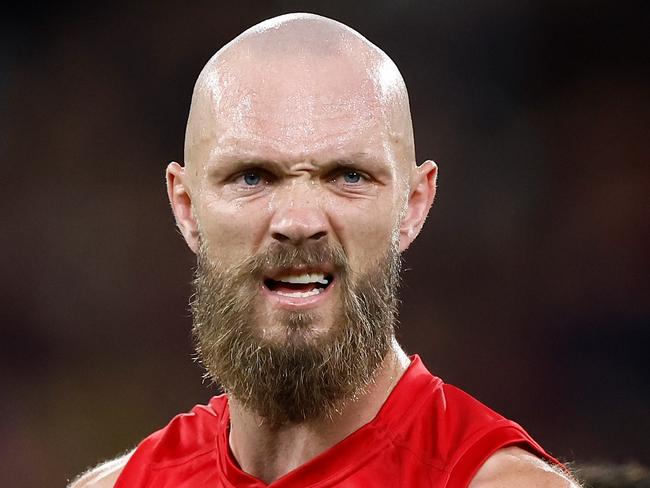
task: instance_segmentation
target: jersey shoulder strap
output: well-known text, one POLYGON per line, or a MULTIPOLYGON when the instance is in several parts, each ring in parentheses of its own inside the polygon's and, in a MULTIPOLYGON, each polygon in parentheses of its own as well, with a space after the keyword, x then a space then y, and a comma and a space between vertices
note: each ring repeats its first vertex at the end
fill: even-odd
POLYGON ((227 401, 225 395, 212 398, 208 405, 197 405, 190 412, 177 415, 163 428, 155 432, 143 440, 137 447, 128 461, 116 483, 115 488, 132 488, 148 486, 152 470, 159 472, 165 468, 186 463, 190 461, 195 461, 202 456, 209 458, 216 447, 216 437, 225 427, 224 411, 227 407, 227 401))
POLYGON ((508 420, 463 391, 451 385, 444 384, 443 388, 445 399, 444 413, 447 429, 446 435, 447 449, 446 470, 449 474, 447 488, 466 488, 487 459, 498 450, 506 447, 517 446, 553 464, 562 465, 551 456, 516 422, 508 420))

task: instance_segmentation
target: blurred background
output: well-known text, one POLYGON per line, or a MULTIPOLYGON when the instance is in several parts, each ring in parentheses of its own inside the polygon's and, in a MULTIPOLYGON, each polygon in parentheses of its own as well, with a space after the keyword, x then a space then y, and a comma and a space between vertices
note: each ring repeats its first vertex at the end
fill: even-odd
POLYGON ((87 467, 126 450, 175 415, 207 400, 214 391, 202 383, 202 371, 193 361, 187 305, 194 259, 175 229, 163 186, 163 171, 169 160, 182 160, 184 128, 194 81, 203 65, 216 50, 246 28, 266 18, 291 11, 316 12, 347 23, 385 50, 398 64, 409 87, 419 161, 433 157, 440 166, 439 195, 421 237, 407 253, 400 337, 409 353, 418 352, 431 370, 522 425, 552 453, 565 460, 650 463, 650 425, 648 195, 650 148, 650 102, 648 61, 648 15, 634 2, 501 0, 472 2, 399 0, 367 2, 315 1, 162 2, 97 2, 23 3, 0 15, 0 148, 3 196, 1 201, 0 418, 0 485, 16 487, 60 486, 87 467))

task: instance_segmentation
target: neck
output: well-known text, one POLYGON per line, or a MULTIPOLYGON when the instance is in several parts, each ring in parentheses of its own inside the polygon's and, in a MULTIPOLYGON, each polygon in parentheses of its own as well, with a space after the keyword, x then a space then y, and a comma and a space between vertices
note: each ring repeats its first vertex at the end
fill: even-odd
POLYGON ((409 364, 409 358, 394 340, 392 345, 376 372, 373 380, 361 395, 343 406, 332 418, 278 426, 268 425, 263 418, 244 407, 233 398, 229 398, 230 415, 231 419, 229 442, 231 451, 243 471, 267 483, 271 483, 296 468, 314 458, 369 422, 375 417, 409 364))

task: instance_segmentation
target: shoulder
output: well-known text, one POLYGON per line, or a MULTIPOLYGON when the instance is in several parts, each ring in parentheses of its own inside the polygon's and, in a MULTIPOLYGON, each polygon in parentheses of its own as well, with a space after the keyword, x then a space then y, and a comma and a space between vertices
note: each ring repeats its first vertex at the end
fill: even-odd
POLYGON ((163 428, 144 439, 138 446, 134 460, 140 462, 146 461, 147 464, 174 463, 187 457, 192 457, 203 451, 213 449, 216 436, 227 428, 229 420, 226 397, 224 395, 217 397, 213 397, 207 405, 197 405, 188 412, 177 415, 163 428))
POLYGON ((81 475, 70 484, 69 483, 68 488, 113 488, 119 476, 133 453, 133 451, 112 460, 101 464, 87 471, 81 475))
POLYGON ((524 486, 532 488, 579 488, 578 484, 559 468, 551 466, 541 459, 518 447, 508 447, 499 450, 489 457, 479 470, 470 484, 468 488, 514 488, 524 486))
POLYGON ((214 449, 216 434, 226 428, 229 416, 226 396, 222 395, 211 399, 208 405, 197 405, 189 412, 177 415, 164 427, 145 438, 134 450, 113 460, 101 464, 83 474, 70 484, 67 488, 113 488, 118 479, 130 486, 136 485, 131 482, 134 478, 145 476, 150 466, 157 465, 174 464, 214 449), (131 481, 124 482, 124 478, 131 481))

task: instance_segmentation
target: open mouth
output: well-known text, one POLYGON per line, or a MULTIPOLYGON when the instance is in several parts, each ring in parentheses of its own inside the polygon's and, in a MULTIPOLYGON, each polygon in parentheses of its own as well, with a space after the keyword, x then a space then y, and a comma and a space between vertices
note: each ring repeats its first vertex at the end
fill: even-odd
POLYGON ((286 270, 281 272, 272 278, 264 278, 264 286, 272 292, 282 296, 294 298, 305 298, 318 295, 326 290, 332 283, 334 279, 333 275, 321 271, 299 272, 286 270))

